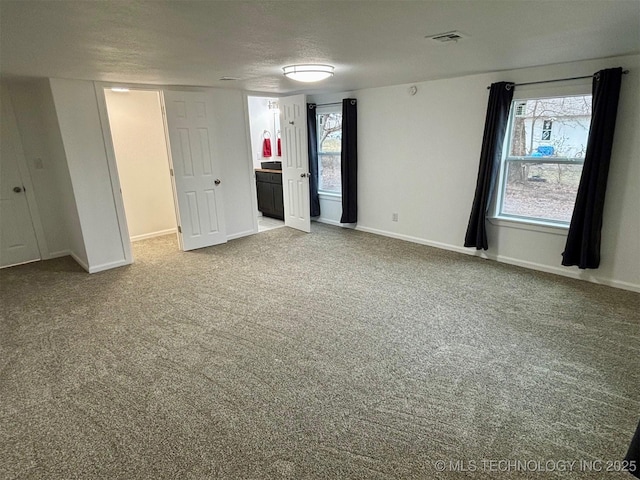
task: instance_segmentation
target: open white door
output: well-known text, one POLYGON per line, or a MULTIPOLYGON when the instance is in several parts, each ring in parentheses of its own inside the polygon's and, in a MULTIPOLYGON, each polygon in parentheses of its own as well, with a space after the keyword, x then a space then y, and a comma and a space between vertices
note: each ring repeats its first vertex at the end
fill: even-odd
POLYGON ((216 158, 212 150, 215 124, 212 101, 206 93, 198 92, 163 91, 169 147, 172 165, 172 178, 178 215, 179 235, 181 248, 186 251, 227 242, 223 208, 222 187, 220 159, 216 158))
POLYGON ((279 99, 280 108, 282 137, 282 169, 285 225, 306 232, 310 232, 310 210, 309 167, 307 139, 307 115, 306 98, 303 94, 279 99))
POLYGON ((23 156, 22 146, 19 142, 14 118, 7 101, 8 95, 3 95, 0 150, 0 267, 3 267, 40 260, 40 254, 24 185, 22 175, 28 175, 28 170, 21 173, 18 155, 23 156))

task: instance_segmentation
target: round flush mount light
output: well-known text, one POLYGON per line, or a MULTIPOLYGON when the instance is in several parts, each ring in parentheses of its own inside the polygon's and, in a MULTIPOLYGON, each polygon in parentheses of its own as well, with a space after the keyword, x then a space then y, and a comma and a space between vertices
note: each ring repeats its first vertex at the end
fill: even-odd
POLYGON ((299 64, 297 65, 291 65, 283 67, 283 71, 285 76, 294 80, 307 83, 316 82, 326 79, 334 75, 334 67, 330 65, 320 64, 299 64))

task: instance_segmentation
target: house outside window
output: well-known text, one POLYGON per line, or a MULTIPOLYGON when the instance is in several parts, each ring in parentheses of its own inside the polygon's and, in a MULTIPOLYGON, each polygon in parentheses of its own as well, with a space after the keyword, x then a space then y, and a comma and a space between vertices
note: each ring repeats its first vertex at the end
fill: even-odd
POLYGON ((501 169, 500 187, 497 202, 497 218, 514 219, 536 223, 568 226, 571 219, 585 155, 591 119, 592 95, 572 95, 560 97, 546 97, 515 100, 512 105, 501 169))
POLYGON ((318 173, 319 177, 318 188, 319 192, 341 195, 341 154, 342 132, 342 114, 338 111, 328 111, 318 111, 316 115, 317 127, 318 151, 318 173))

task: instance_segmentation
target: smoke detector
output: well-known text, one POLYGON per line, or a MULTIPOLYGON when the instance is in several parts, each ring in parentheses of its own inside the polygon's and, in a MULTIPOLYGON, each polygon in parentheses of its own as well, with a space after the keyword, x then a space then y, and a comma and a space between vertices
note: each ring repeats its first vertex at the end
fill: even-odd
POLYGON ((468 38, 468 36, 458 31, 452 31, 438 34, 424 37, 438 43, 445 43, 456 42, 462 39, 468 38))

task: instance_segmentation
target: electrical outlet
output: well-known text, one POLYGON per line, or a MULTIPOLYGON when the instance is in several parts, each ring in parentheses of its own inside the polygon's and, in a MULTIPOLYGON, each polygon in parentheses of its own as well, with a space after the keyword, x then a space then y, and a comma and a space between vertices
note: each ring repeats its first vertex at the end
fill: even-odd
POLYGON ((392 213, 392 221, 394 222, 398 222, 398 213, 392 213))

